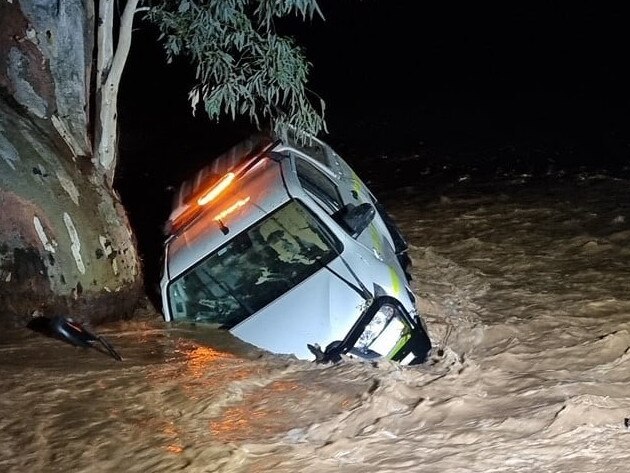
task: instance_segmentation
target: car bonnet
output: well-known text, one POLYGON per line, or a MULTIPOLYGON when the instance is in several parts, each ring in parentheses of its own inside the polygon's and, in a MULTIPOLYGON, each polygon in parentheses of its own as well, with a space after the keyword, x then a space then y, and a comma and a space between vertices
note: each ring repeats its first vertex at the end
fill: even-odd
MULTIPOLYGON (((306 344, 318 344, 324 349, 330 343, 336 340, 343 340, 368 305, 366 300, 354 289, 350 285, 327 269, 323 268, 307 279, 247 319, 231 329, 232 333, 239 338, 258 347, 280 354, 294 354, 299 358, 309 360, 315 358, 308 349, 306 344)), ((328 265, 338 273, 343 272, 341 260, 338 258, 328 265)))

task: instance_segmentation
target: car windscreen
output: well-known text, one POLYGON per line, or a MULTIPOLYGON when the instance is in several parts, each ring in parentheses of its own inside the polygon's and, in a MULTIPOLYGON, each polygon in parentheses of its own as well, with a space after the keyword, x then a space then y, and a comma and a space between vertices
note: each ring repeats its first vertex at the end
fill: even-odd
POLYGON ((170 284, 168 292, 171 314, 175 320, 201 321, 230 328, 264 307, 328 264, 342 251, 341 242, 325 227, 322 222, 299 201, 292 200, 251 227, 237 235, 226 244, 211 254, 195 266, 178 277, 170 284))

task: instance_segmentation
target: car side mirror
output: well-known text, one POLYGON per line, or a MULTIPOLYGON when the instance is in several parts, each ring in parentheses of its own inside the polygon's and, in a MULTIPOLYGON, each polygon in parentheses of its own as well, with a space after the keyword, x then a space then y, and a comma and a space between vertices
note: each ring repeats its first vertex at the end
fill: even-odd
POLYGON ((353 238, 358 237, 369 225, 375 217, 375 208, 369 203, 364 203, 356 206, 352 204, 348 204, 339 212, 338 221, 345 226, 353 238))

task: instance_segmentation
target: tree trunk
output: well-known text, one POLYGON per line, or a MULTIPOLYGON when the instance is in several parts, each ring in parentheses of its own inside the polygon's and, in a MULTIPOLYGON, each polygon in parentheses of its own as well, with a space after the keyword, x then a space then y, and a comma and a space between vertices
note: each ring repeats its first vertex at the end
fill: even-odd
POLYGON ((99 18, 97 30, 97 43, 96 104, 95 141, 94 146, 95 164, 101 167, 109 184, 113 183, 117 157, 117 99, 120 82, 130 48, 134 15, 136 11, 138 0, 127 0, 120 21, 117 46, 115 52, 113 46, 113 0, 101 0, 99 7, 99 18))
POLYGON ((12 2, 0 1, 0 153, 0 308, 0 324, 17 321, 21 324, 34 313, 61 313, 83 320, 95 322, 127 316, 136 304, 142 289, 141 271, 133 235, 119 199, 93 157, 89 126, 90 80, 94 38, 93 4, 84 0, 21 0, 12 2))

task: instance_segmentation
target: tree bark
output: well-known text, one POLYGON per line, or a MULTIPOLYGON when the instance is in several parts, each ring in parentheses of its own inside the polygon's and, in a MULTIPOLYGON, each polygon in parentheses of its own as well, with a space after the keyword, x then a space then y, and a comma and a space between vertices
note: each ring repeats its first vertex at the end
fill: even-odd
POLYGON ((113 12, 113 0, 101 0, 99 23, 97 41, 98 52, 97 59, 96 110, 97 119, 95 131, 95 160, 102 169, 110 186, 113 182, 117 158, 117 96, 123 70, 130 50, 133 22, 138 0, 128 0, 121 16, 117 47, 113 55, 113 32, 111 27, 113 12))
POLYGON ((93 157, 89 126, 90 78, 94 39, 93 4, 84 0, 21 0, 12 2, 0 1, 0 94, 0 259, 0 323, 23 323, 35 313, 71 315, 77 319, 96 322, 128 316, 142 293, 141 269, 132 231, 118 198, 93 157))

